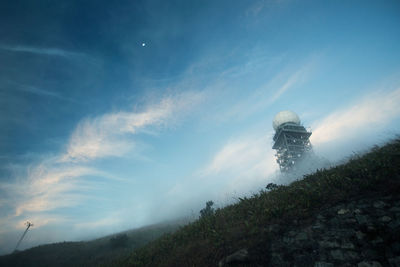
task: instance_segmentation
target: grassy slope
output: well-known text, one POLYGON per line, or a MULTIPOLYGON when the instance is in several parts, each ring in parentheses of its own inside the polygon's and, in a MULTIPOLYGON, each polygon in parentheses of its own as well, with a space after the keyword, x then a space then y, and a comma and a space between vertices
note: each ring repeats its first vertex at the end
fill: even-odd
POLYGON ((357 196, 367 196, 371 194, 393 194, 400 189, 400 138, 381 148, 376 147, 366 154, 352 159, 345 164, 326 170, 321 170, 287 186, 279 186, 270 191, 263 190, 250 198, 243 198, 236 204, 217 210, 214 215, 202 218, 184 227, 172 234, 168 234, 131 253, 130 257, 123 257, 113 263, 117 266, 216 266, 220 259, 242 248, 248 248, 253 259, 260 264, 267 262, 265 258, 268 241, 273 238, 268 230, 269 225, 278 224, 282 226, 290 224, 294 220, 307 219, 321 209, 357 196))
POLYGON ((123 246, 119 247, 113 247, 110 240, 114 235, 101 238, 92 241, 82 242, 63 242, 52 244, 38 246, 21 252, 0 257, 0 266, 87 266, 97 266, 108 263, 116 258, 125 257, 134 249, 142 246, 166 233, 176 231, 181 223, 177 221, 169 224, 158 224, 124 232, 128 237, 127 243, 123 246))

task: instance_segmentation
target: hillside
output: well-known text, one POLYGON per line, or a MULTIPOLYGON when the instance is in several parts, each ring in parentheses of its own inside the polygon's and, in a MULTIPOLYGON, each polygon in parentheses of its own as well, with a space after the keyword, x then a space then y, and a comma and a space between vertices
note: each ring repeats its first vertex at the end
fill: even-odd
POLYGON ((137 229, 127 231, 90 241, 72 242, 63 242, 52 244, 43 245, 15 253, 0 257, 0 266, 92 266, 97 266, 109 263, 114 260, 128 255, 133 250, 144 245, 149 242, 161 236, 166 233, 172 232, 178 229, 179 225, 182 225, 183 221, 173 221, 173 222, 162 224, 158 224, 137 229))
POLYGON ((263 190, 249 198, 242 198, 235 204, 219 209, 206 212, 199 219, 180 228, 176 224, 145 228, 127 233, 129 242, 122 240, 122 246, 118 246, 119 240, 112 245, 111 236, 89 242, 69 242, 37 247, 15 254, 0 257, 0 266, 201 266, 317 266, 321 267, 338 266, 400 266, 400 176, 400 138, 380 148, 374 147, 369 153, 349 159, 347 163, 327 170, 320 170, 286 186, 269 185, 263 190), (154 239, 167 232, 169 233, 155 240, 154 239))
POLYGON ((352 158, 345 164, 326 170, 321 170, 287 186, 269 185, 267 190, 263 190, 250 198, 242 198, 238 203, 216 210, 213 214, 205 216, 173 233, 165 236, 131 253, 129 257, 122 258, 114 262, 113 266, 273 266, 400 266, 400 163, 400 141, 399 139, 380 148, 376 147, 366 154, 352 158))

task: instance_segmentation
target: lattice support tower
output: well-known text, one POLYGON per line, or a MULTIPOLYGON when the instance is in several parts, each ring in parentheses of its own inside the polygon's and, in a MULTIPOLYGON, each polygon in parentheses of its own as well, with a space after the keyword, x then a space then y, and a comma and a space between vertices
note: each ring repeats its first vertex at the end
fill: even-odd
POLYGON ((288 111, 282 111, 275 116, 273 125, 276 132, 273 138, 274 143, 272 148, 276 150, 276 160, 279 165, 281 172, 289 172, 296 168, 296 165, 304 158, 306 154, 312 151, 312 147, 309 139, 312 133, 312 132, 306 130, 306 128, 300 124, 300 120, 294 112, 288 111))

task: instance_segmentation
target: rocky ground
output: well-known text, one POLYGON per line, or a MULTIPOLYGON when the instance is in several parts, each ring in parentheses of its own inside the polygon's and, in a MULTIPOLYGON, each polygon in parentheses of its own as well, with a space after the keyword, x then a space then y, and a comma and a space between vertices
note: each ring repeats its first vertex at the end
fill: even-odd
MULTIPOLYGON (((349 266, 368 267, 391 266, 400 266, 400 195, 381 196, 377 195, 360 197, 347 202, 323 209, 313 218, 301 221, 294 220, 291 224, 284 226, 276 224, 268 226, 265 230, 271 238, 264 253, 267 253, 264 263, 268 266, 313 266, 318 267, 349 266)), ((220 262, 220 266, 251 265, 253 251, 244 249, 237 253, 229 256, 220 262)), ((260 266, 259 261, 254 260, 256 266, 260 266)))

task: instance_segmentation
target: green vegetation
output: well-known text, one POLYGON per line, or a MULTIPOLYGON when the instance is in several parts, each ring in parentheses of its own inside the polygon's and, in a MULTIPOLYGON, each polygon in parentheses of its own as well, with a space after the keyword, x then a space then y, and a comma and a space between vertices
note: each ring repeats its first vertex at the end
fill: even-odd
POLYGON ((377 194, 393 194, 400 191, 400 138, 381 148, 375 147, 367 154, 353 157, 345 164, 326 170, 319 170, 313 174, 304 176, 302 180, 296 181, 288 186, 268 185, 267 190, 262 190, 250 198, 241 198, 238 203, 211 212, 212 202, 206 206, 202 213, 208 216, 201 216, 198 220, 183 227, 178 231, 172 234, 168 234, 149 244, 132 252, 130 256, 114 262, 115 266, 217 266, 219 260, 228 255, 242 248, 247 248, 254 253, 253 257, 261 264, 267 252, 265 248, 271 238, 269 228, 277 224, 281 226, 298 220, 307 219, 321 209, 362 195, 377 194))
POLYGON ((127 247, 129 238, 128 237, 126 233, 122 234, 119 234, 115 236, 110 239, 110 243, 112 248, 127 247))
POLYGON ((204 209, 200 210, 200 217, 202 218, 213 215, 214 213, 214 208, 212 208, 213 204, 214 204, 213 201, 210 201, 206 202, 206 207, 204 209))
POLYGON ((161 224, 149 226, 138 229, 127 231, 116 235, 103 237, 92 241, 82 242, 63 242, 39 246, 20 252, 0 257, 0 266, 23 266, 25 267, 34 266, 99 266, 109 264, 114 260, 122 257, 126 257, 135 249, 142 246, 166 233, 172 232, 178 229, 181 222, 176 221, 169 224, 161 224))

